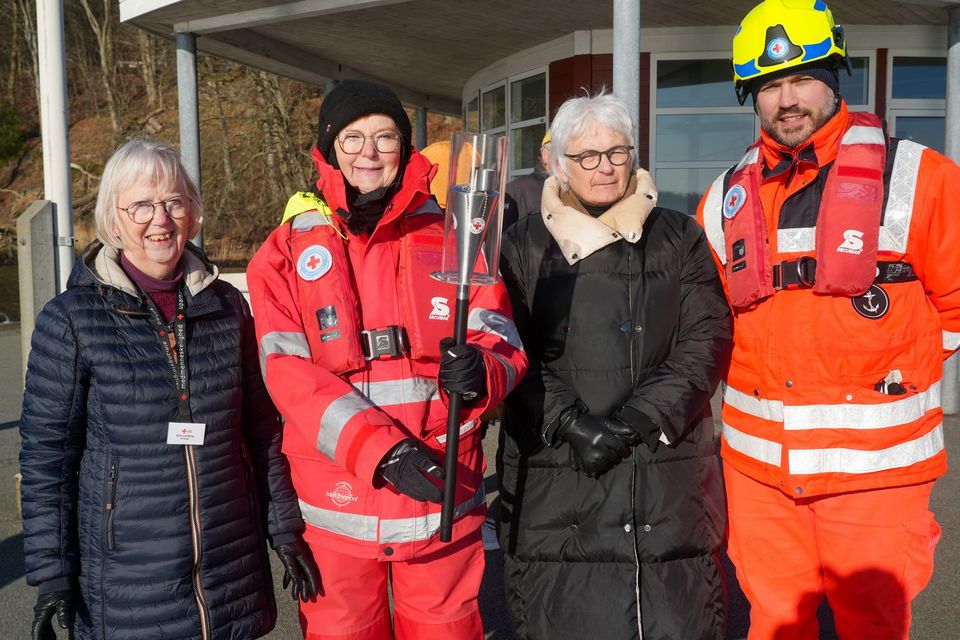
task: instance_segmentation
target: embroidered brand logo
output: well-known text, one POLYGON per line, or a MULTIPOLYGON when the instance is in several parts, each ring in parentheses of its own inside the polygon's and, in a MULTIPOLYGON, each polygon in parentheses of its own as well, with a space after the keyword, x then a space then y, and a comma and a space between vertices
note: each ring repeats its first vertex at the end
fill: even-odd
POLYGON ((447 297, 435 297, 431 299, 431 303, 433 306, 432 310, 429 316, 429 319, 436 320, 448 320, 450 316, 450 310, 447 297))
POLYGON ((351 502, 356 502, 360 499, 352 494, 352 487, 350 483, 346 482, 338 482, 333 490, 326 493, 333 503, 339 507, 343 507, 351 502))
POLYGON ((856 230, 850 229, 843 232, 844 240, 842 244, 837 249, 838 252, 859 255, 862 253, 863 247, 863 232, 856 230))
POLYGON ((865 318, 873 320, 881 318, 889 311, 890 305, 890 298, 880 286, 874 284, 862 295, 857 297, 851 298, 851 302, 856 312, 865 318))

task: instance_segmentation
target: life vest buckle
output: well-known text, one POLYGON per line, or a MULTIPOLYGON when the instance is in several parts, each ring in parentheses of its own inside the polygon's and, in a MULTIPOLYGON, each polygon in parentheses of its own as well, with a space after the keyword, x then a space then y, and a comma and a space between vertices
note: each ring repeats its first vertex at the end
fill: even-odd
POLYGON ((367 361, 373 360, 382 357, 398 357, 410 352, 410 347, 405 328, 395 325, 391 325, 380 329, 366 330, 361 331, 361 345, 364 356, 367 361))
POLYGON ((803 256, 795 260, 779 262, 773 266, 773 287, 778 290, 788 290, 804 288, 810 288, 815 284, 817 260, 810 256, 803 256))

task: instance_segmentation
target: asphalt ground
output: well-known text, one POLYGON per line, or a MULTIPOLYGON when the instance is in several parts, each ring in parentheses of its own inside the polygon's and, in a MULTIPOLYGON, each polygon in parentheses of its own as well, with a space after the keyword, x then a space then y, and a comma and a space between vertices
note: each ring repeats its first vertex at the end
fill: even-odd
MULTIPOLYGON (((21 524, 17 517, 13 476, 18 472, 19 435, 17 427, 22 397, 19 324, 0 325, 0 640, 28 639, 36 591, 25 584, 22 550, 21 524)), ((960 477, 952 468, 947 476, 936 483, 932 499, 932 508, 943 529, 943 536, 937 548, 936 569, 930 584, 914 602, 913 623, 910 637, 914 640, 940 640, 960 637, 960 582, 957 578, 960 567, 960 477)), ((502 554, 497 550, 486 551, 487 564, 480 599, 480 605, 487 639, 508 640, 514 638, 505 608, 502 578, 502 554)), ((267 637, 271 640, 295 640, 301 637, 295 604, 281 589, 282 570, 274 557, 274 574, 278 596, 279 618, 277 628, 267 637)), ((749 616, 749 608, 730 569, 728 579, 730 591, 729 640, 745 638, 749 616)), ((960 416, 948 416, 944 422, 947 445, 951 461, 960 460, 960 416)), ((488 461, 488 501, 495 497, 495 480, 492 475, 497 436, 493 428, 487 435, 484 446, 488 461)), ((828 606, 821 607, 822 640, 835 639, 828 606)))

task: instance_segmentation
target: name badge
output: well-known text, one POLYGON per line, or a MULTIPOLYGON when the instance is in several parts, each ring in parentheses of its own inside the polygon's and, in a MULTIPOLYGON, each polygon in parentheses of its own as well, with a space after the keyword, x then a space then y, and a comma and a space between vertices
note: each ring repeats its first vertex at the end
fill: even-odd
POLYGON ((205 423, 170 422, 168 425, 167 444, 176 445, 201 445, 204 443, 205 423))

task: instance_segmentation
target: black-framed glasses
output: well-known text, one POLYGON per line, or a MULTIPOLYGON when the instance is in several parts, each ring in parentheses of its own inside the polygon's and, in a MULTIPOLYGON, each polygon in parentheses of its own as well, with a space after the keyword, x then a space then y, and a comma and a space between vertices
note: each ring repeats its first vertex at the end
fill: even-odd
POLYGON ((162 206, 167 215, 172 219, 179 219, 183 218, 188 214, 190 207, 190 199, 184 196, 175 196, 158 202, 140 201, 136 201, 125 207, 116 207, 120 210, 124 211, 133 222, 137 224, 145 224, 151 221, 155 214, 157 205, 162 206))
POLYGON ((575 155, 565 154, 566 157, 576 162, 585 170, 594 170, 600 165, 602 156, 606 156, 612 166, 621 166, 628 162, 634 147, 619 145, 603 151, 591 150, 587 150, 575 155))
POLYGON ((343 134, 337 138, 338 143, 342 151, 347 154, 356 154, 361 152, 367 139, 371 139, 377 152, 382 153, 395 153, 400 149, 402 138, 399 133, 386 131, 378 133, 373 136, 367 136, 358 132, 350 132, 343 134))

